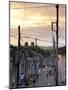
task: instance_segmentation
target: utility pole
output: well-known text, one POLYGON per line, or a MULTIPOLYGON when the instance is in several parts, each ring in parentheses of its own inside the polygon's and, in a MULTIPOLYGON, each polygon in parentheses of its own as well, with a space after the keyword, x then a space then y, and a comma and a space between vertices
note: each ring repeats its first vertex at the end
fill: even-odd
POLYGON ((58 25, 59 21, 58 23, 59 11, 59 5, 56 5, 56 86, 58 86, 58 25))
POLYGON ((37 37, 35 40, 36 48, 37 46, 37 37))
POLYGON ((18 55, 17 68, 17 88, 19 88, 19 68, 20 56, 20 26, 18 26, 18 55))
POLYGON ((54 63, 55 57, 55 39, 53 35, 53 66, 55 66, 55 61, 54 63))
POLYGON ((55 38, 53 32, 54 32, 53 27, 54 24, 56 24, 56 22, 52 22, 51 25, 52 34, 53 38, 53 49, 52 54, 53 52, 53 59, 52 57, 53 61, 53 66, 56 66, 54 65, 55 63, 54 64, 55 56, 55 38))

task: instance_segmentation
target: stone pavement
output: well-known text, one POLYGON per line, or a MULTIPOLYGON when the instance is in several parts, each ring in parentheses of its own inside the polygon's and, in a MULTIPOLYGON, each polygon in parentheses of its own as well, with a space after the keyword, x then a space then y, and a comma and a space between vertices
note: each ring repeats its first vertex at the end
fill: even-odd
POLYGON ((54 86, 55 84, 54 80, 54 76, 52 75, 47 77, 47 68, 43 68, 40 73, 38 79, 35 84, 35 86, 54 86))

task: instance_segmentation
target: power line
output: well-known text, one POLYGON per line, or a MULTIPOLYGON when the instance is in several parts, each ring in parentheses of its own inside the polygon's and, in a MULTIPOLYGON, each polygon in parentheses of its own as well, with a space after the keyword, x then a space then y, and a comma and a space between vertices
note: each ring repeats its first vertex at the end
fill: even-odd
MULTIPOLYGON (((51 35, 53 34, 45 33, 38 32, 36 31, 37 32, 33 31, 32 32, 31 30, 27 32, 31 32, 40 34, 44 35, 42 34, 51 35)), ((60 30, 59 31, 62 38, 63 40, 64 38, 60 30)), ((12 33, 16 33, 13 35, 19 34, 15 31, 10 32, 12 33)), ((20 32, 22 33, 20 34, 26 34, 24 33, 20 32)), ((25 35, 29 35, 31 34, 27 34, 25 35)), ((23 30, 22 29, 22 31, 23 31, 23 30)), ((12 35, 12 34, 11 33, 11 35, 12 35)))
MULTIPOLYGON (((39 32, 35 31, 37 32, 33 31, 30 30, 30 31, 27 32, 31 32, 44 35, 52 35, 48 33, 46 33, 39 32)), ((26 34, 22 32, 21 32, 21 34, 26 34)), ((16 34, 18 34, 17 32, 16 34)), ((23 30, 22 29, 22 31, 23 31, 23 30)), ((13 31, 13 33, 14 33, 14 32, 13 31)))
POLYGON ((17 39, 19 38, 17 38, 13 35, 9 35, 13 38, 17 39))
POLYGON ((60 30, 60 34, 62 38, 63 40, 64 38, 62 34, 60 30))
MULTIPOLYGON (((31 37, 27 34, 24 34, 23 32, 23 36, 22 36, 22 32, 21 35, 22 37, 26 38, 33 39, 35 40, 35 38, 31 37)), ((47 42, 52 43, 54 42, 46 40, 36 39, 39 41, 47 42)), ((18 39, 14 36, 16 35, 9 35, 12 37, 16 39, 18 39)), ((58 43, 61 45, 64 45, 60 43, 58 43)), ((23 41, 23 40, 22 39, 22 41, 23 41)))
MULTIPOLYGON (((38 3, 39 6, 27 7, 25 8, 27 9, 38 8, 42 8, 46 7, 46 8, 50 7, 51 8, 52 7, 53 8, 57 6, 55 4, 50 6, 51 5, 40 6, 38 3)), ((14 7, 16 8, 10 8, 13 9, 24 9, 24 7, 22 8, 18 8, 14 7)), ((64 5, 60 5, 63 6, 64 8, 64 5)), ((26 3, 25 1, 24 5, 26 3)))
MULTIPOLYGON (((54 42, 46 40, 38 39, 37 37, 37 40, 40 41, 45 42, 52 43, 54 42)), ((36 39, 36 38, 34 38, 27 36, 22 36, 25 38, 36 39)), ((58 44, 62 45, 64 44, 60 43, 58 44)), ((21 37, 21 39, 22 39, 22 38, 21 37)))
MULTIPOLYGON (((38 41, 42 41, 43 42, 53 43, 52 41, 48 41, 48 40, 42 40, 42 39, 37 38, 38 41)), ((21 37, 22 40, 22 37, 24 38, 34 39, 35 40, 36 38, 33 38, 33 37, 29 37, 30 36, 24 35, 21 37)), ((13 35, 11 35, 13 38, 18 39, 16 37, 13 37, 13 35)), ((64 45, 65 44, 59 43, 60 45, 64 45)), ((23 40, 22 41, 23 41, 23 40)))
MULTIPOLYGON (((34 7, 26 7, 26 9, 37 8, 41 8, 48 7, 52 7, 52 8, 56 6, 36 6, 34 7)), ((24 7, 22 8, 10 8, 13 9, 24 9, 24 7)))

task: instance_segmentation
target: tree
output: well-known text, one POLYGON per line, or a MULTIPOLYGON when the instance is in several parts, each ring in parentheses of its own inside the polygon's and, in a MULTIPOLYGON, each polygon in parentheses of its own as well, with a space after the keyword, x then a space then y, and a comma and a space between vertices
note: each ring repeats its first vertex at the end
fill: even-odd
POLYGON ((29 46, 34 47, 34 42, 31 42, 31 45, 29 46))
POLYGON ((27 48, 29 46, 28 43, 29 42, 25 42, 24 46, 27 48))

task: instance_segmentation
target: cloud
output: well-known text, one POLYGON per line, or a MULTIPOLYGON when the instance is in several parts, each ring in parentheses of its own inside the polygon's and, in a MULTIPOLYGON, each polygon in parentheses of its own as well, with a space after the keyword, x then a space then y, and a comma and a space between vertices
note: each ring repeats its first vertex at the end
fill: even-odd
MULTIPOLYGON (((21 32, 26 33, 24 34, 28 34, 28 36, 33 37, 31 36, 35 37, 45 40, 49 40, 53 39, 51 37, 53 36, 48 35, 51 34, 52 30, 51 32, 51 22, 54 22, 52 21, 56 22, 56 9, 55 5, 45 4, 40 4, 26 3, 26 5, 25 7, 25 3, 15 2, 11 2, 10 5, 10 29, 11 27, 10 31, 13 31, 9 33, 13 33, 12 34, 17 32, 17 28, 19 24, 21 27, 21 32), (48 33, 48 34, 44 34, 47 33, 48 33), (36 8, 33 8, 34 7, 36 8), (13 29, 14 28, 16 29, 13 29)), ((65 31, 65 5, 59 5, 59 31, 61 28, 61 32, 64 33, 65 31)), ((24 41, 28 41, 31 42, 31 41, 30 39, 26 40, 28 39, 24 39, 24 41)), ((12 39, 11 42, 14 42, 15 45, 15 40, 13 41, 12 39)), ((41 42, 37 42, 40 44, 41 46, 41 42)), ((63 41, 62 38, 61 41, 63 41)), ((43 43, 42 43, 42 44, 46 45, 43 43)))

